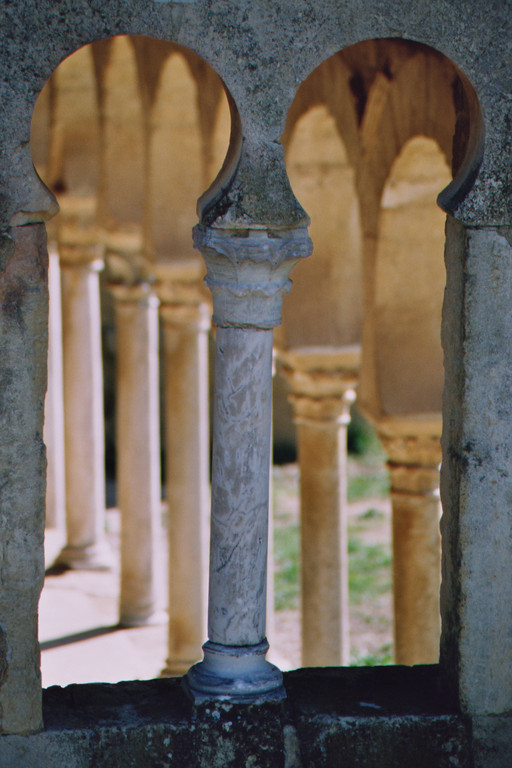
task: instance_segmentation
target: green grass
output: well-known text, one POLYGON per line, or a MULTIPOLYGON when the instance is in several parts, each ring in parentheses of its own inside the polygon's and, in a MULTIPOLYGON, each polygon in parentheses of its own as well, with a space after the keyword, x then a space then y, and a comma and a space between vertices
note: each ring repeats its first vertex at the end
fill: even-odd
POLYGON ((374 653, 358 656, 356 655, 351 658, 350 666, 366 666, 387 665, 392 663, 391 644, 384 644, 374 653))
MULTIPOLYGON (((390 580, 391 556, 388 547, 382 544, 372 545, 364 544, 355 531, 349 538, 349 596, 351 605, 359 605, 389 591, 391 587, 390 580)), ((300 586, 299 580, 300 566, 300 530, 298 524, 274 528, 274 556, 276 567, 274 586, 275 602, 275 609, 279 611, 298 607, 300 586)))
POLYGON ((388 547, 382 544, 372 545, 365 544, 355 536, 350 536, 349 541, 349 596, 351 605, 360 605, 364 602, 389 591, 391 587, 390 578, 391 556, 388 547))
POLYGON ((299 578, 300 556, 300 530, 297 524, 274 528, 274 558, 276 565, 276 569, 274 581, 274 606, 277 611, 297 608, 299 601, 299 578))
POLYGON ((386 468, 382 468, 376 471, 366 474, 354 475, 349 477, 347 495, 349 503, 350 502, 372 497, 385 497, 389 492, 389 476, 386 468))

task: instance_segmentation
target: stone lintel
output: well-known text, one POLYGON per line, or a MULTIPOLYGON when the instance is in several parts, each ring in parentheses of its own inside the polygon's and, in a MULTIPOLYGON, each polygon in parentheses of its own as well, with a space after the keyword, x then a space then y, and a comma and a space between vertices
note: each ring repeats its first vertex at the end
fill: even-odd
POLYGON ((312 244, 305 227, 289 230, 272 232, 266 229, 255 228, 244 230, 230 230, 197 225, 194 229, 194 245, 202 253, 208 271, 204 281, 213 294, 213 323, 219 326, 270 329, 281 323, 282 295, 290 291, 291 283, 289 276, 292 268, 300 259, 309 256, 312 250, 312 244))

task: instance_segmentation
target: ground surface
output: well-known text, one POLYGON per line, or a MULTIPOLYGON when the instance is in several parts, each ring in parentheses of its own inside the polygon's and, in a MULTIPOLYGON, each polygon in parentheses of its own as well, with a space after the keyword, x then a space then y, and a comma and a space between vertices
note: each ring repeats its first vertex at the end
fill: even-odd
MULTIPOLYGON (((109 541, 115 557, 116 566, 112 572, 66 572, 60 575, 47 576, 40 604, 40 631, 43 686, 66 685, 73 682, 114 682, 130 679, 146 679, 158 676, 165 663, 167 629, 164 617, 153 626, 133 629, 118 629, 117 604, 119 576, 119 512, 112 508, 107 515, 109 541)), ((362 461, 349 461, 349 550, 352 663, 364 665, 390 663, 392 656, 390 537, 390 506, 385 494, 386 478, 380 457, 371 456, 362 461)), ((270 657, 284 669, 300 667, 300 594, 298 469, 296 465, 286 465, 274 469, 275 569, 275 620, 273 633, 269 633, 272 649, 270 657)), ((46 564, 51 563, 62 543, 62 533, 50 529, 46 537, 46 564)), ((166 596, 165 533, 163 529, 161 538, 163 562, 160 604, 165 607, 166 596)))

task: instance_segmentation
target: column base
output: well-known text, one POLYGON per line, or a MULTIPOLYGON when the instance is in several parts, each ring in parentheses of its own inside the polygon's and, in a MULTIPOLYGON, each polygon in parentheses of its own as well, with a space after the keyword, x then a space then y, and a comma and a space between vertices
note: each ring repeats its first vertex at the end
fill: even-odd
POLYGON ((167 659, 163 668, 160 673, 160 677, 180 677, 187 674, 192 665, 198 663, 196 659, 191 658, 187 661, 183 660, 175 660, 167 659))
POLYGON ((51 568, 60 567, 76 570, 107 571, 113 569, 114 561, 112 551, 106 542, 101 542, 93 545, 82 547, 65 546, 55 560, 51 568))
POLYGON ((136 615, 125 614, 121 613, 119 621, 119 626, 123 628, 132 628, 163 625, 168 622, 168 616, 167 611, 156 609, 151 611, 136 615))
POLYGON ((208 641, 203 646, 204 660, 191 667, 184 679, 186 690, 196 705, 205 703, 212 700, 227 700, 234 703, 262 703, 272 701, 280 701, 286 697, 281 670, 264 659, 269 646, 265 639, 260 644, 252 646, 226 646, 208 641))

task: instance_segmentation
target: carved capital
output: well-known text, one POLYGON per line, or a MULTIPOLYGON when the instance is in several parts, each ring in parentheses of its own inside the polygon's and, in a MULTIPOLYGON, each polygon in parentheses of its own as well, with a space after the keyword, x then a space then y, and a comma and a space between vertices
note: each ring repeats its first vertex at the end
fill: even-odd
POLYGON ((310 347, 280 351, 279 356, 282 372, 290 384, 292 391, 289 399, 293 406, 296 423, 320 426, 328 426, 334 424, 348 424, 350 420, 350 407, 355 399, 355 389, 357 385, 360 361, 360 347, 310 347))
POLYGON ((150 262, 143 256, 143 242, 141 232, 137 230, 102 231, 101 236, 105 251, 107 279, 111 287, 116 285, 128 287, 147 286, 154 281, 150 262))
POLYGON ((159 301, 150 284, 146 283, 138 283, 133 285, 117 284, 111 284, 109 287, 116 301, 116 308, 122 311, 123 307, 129 307, 133 305, 155 307, 159 307, 159 301))
POLYGON ((387 423, 385 431, 378 430, 379 438, 388 457, 387 463, 390 474, 392 495, 433 496, 437 498, 439 491, 439 467, 441 460, 441 447, 439 434, 421 434, 421 427, 418 428, 418 434, 414 434, 413 425, 409 423, 409 434, 392 434, 387 423))
POLYGON ((211 324, 211 311, 210 306, 205 303, 198 304, 161 304, 160 315, 162 319, 164 332, 174 331, 187 332, 206 333, 210 330, 211 324))
POLYGON ((311 253, 312 244, 305 228, 273 233, 266 230, 251 229, 243 232, 210 228, 198 224, 194 229, 194 245, 202 253, 207 269, 205 282, 212 292, 214 313, 212 321, 219 326, 247 327, 270 329, 281 323, 282 296, 291 289, 290 271, 297 262, 311 253))
POLYGON ((154 264, 155 286, 163 307, 194 307, 206 303, 209 295, 203 285, 204 266, 200 258, 195 259, 174 260, 154 264))

